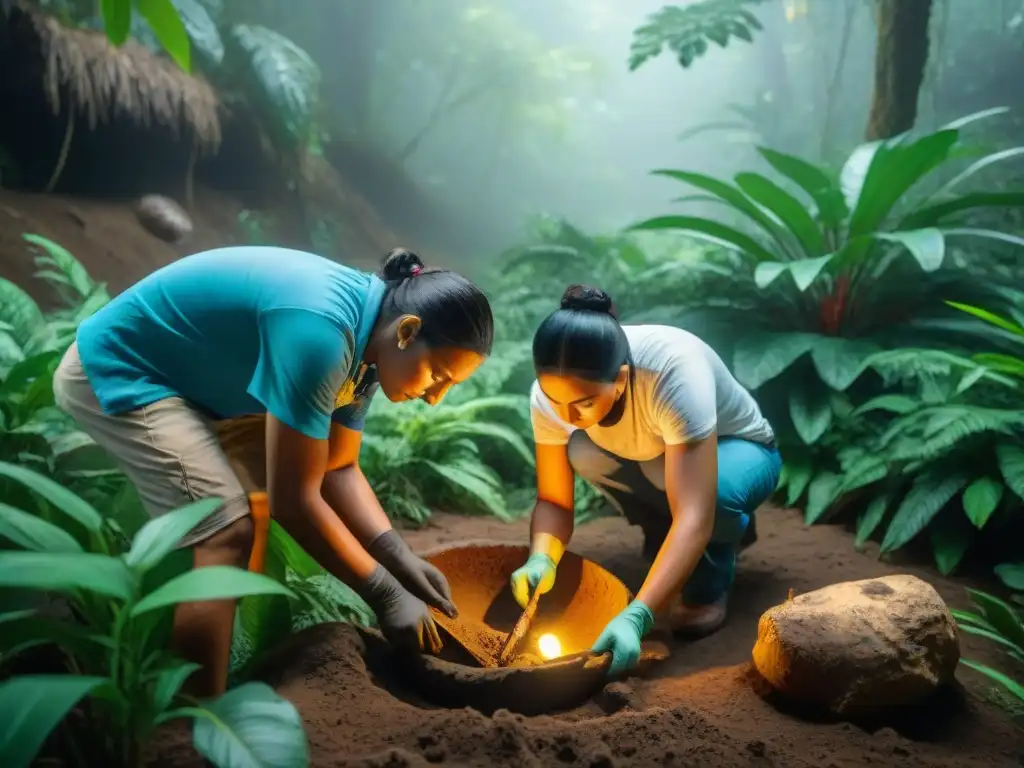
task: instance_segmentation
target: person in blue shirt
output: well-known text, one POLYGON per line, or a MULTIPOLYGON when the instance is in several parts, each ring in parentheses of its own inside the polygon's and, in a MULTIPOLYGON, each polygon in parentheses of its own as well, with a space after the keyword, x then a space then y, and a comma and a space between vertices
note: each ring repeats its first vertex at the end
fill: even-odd
MULTIPOLYGON (((380 275, 368 274, 308 253, 272 247, 228 247, 186 257, 147 276, 82 323, 54 378, 55 399, 96 442, 111 453, 138 490, 149 515, 157 516, 203 498, 222 498, 223 504, 179 543, 192 550, 194 568, 216 565, 246 566, 254 541, 248 491, 265 486, 273 518, 330 573, 351 586, 372 607, 388 640, 422 649, 440 645, 427 605, 455 616, 448 583, 438 570, 414 554, 395 531, 358 466, 361 432, 369 402, 379 388, 390 401, 420 399, 436 405, 451 387, 466 380, 492 351, 493 317, 486 296, 468 280, 448 270, 425 268, 419 256, 399 248, 387 255, 380 275), (261 418, 257 448, 242 459, 226 451, 217 426, 228 420, 261 418)), ((202 666, 189 684, 197 695, 214 695, 225 690, 235 606, 233 599, 180 605, 175 614, 174 636, 177 652, 202 666)))

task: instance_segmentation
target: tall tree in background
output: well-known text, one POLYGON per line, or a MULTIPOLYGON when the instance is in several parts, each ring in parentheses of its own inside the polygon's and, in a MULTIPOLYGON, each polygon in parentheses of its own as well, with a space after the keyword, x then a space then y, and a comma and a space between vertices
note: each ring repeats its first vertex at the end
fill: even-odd
POLYGON ((933 0, 876 0, 877 37, 874 88, 866 135, 868 141, 890 138, 913 128, 917 117, 919 93, 925 72, 929 47, 928 29, 933 0))

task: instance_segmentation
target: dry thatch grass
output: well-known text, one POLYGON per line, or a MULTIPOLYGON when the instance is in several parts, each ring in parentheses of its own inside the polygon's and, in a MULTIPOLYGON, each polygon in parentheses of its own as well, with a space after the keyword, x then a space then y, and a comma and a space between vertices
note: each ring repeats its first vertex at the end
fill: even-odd
POLYGON ((160 123, 179 135, 186 129, 193 131, 203 149, 216 150, 222 140, 217 95, 207 82, 182 71, 171 61, 158 57, 136 42, 130 41, 119 47, 113 46, 102 32, 66 28, 54 19, 26 9, 20 9, 36 34, 43 60, 43 83, 48 100, 55 113, 60 113, 62 92, 68 95, 79 113, 85 115, 91 129, 118 113, 126 114, 144 126, 160 123))

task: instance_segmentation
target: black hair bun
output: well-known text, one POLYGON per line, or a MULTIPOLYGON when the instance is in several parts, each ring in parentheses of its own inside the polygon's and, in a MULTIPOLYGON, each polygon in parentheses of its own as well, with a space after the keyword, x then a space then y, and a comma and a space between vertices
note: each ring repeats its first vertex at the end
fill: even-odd
POLYGON ((571 285, 564 293, 561 300, 561 308, 569 310, 587 310, 611 315, 615 314, 611 297, 603 291, 594 287, 583 285, 571 285))
POLYGON ((380 273, 384 279, 390 281, 402 280, 418 274, 424 267, 423 260, 415 253, 405 248, 394 248, 386 256, 380 273))

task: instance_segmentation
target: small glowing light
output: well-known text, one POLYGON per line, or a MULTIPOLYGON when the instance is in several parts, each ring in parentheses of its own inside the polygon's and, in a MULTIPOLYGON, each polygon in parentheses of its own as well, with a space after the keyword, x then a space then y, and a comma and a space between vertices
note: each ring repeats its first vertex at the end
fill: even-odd
POLYGON ((558 657, 562 655, 561 645, 559 639, 553 634, 548 633, 539 637, 538 642, 538 648, 541 655, 546 659, 550 660, 558 657))

